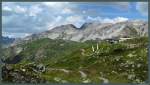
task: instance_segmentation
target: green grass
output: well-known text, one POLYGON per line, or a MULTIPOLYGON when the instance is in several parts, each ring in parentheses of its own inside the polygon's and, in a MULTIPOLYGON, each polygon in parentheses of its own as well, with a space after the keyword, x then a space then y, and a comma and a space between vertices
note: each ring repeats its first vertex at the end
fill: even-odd
POLYGON ((147 58, 148 54, 147 50, 148 44, 148 38, 146 37, 142 37, 140 38, 136 38, 117 43, 118 44, 111 44, 105 41, 100 42, 92 41, 87 41, 83 43, 80 42, 66 41, 60 39, 56 40, 46 39, 48 38, 42 39, 40 39, 20 46, 24 48, 25 48, 19 55, 21 55, 24 59, 19 63, 15 65, 14 66, 15 69, 19 69, 20 66, 25 65, 29 63, 34 61, 37 64, 41 63, 45 65, 47 65, 47 70, 48 68, 65 69, 70 71, 67 75, 64 71, 56 70, 52 71, 48 70, 44 73, 40 74, 40 76, 50 82, 58 83, 62 83, 63 81, 64 80, 71 83, 83 83, 84 80, 89 79, 92 83, 102 83, 103 81, 99 79, 99 77, 103 77, 109 80, 110 83, 138 83, 143 82, 148 78, 147 73, 148 75, 148 65, 147 58), (80 74, 79 71, 83 71, 87 76, 87 78, 83 79, 80 74), (98 42, 99 48, 96 52, 92 52, 92 44, 96 50, 96 46, 98 42), (136 76, 130 79, 129 80, 129 75, 134 75, 136 76), (55 78, 60 78, 61 80, 60 81, 56 81, 55 78), (84 56, 82 53, 81 49, 84 49, 84 56), (140 81, 135 81, 136 79, 140 81))

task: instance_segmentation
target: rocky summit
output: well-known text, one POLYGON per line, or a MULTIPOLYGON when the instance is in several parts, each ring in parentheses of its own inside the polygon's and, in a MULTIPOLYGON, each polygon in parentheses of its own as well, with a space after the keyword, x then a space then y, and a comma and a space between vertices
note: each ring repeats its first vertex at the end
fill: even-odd
POLYGON ((101 40, 111 38, 131 37, 129 38, 138 37, 147 36, 148 34, 148 23, 144 21, 138 20, 129 20, 131 21, 127 21, 115 23, 108 23, 92 22, 83 24, 80 28, 78 28, 71 24, 64 25, 58 26, 50 30, 43 32, 35 34, 32 34, 32 35, 20 40, 16 40, 15 44, 16 43, 23 41, 23 42, 28 41, 44 38, 57 39, 69 40, 73 41, 82 42, 89 40, 101 40))

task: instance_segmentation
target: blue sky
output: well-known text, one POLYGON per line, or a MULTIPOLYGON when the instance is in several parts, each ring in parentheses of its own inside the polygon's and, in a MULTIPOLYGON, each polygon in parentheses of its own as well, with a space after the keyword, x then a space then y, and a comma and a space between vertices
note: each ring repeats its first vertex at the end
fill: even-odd
POLYGON ((139 20, 143 20, 147 21, 148 19, 148 3, 144 2, 95 2, 91 2, 93 3, 87 2, 3 2, 2 5, 2 30, 3 36, 16 37, 24 37, 33 33, 36 33, 44 31, 49 30, 57 26, 65 24, 73 24, 78 27, 79 27, 86 22, 94 22, 107 23, 111 23, 120 22, 128 20, 134 20, 138 19, 139 20))

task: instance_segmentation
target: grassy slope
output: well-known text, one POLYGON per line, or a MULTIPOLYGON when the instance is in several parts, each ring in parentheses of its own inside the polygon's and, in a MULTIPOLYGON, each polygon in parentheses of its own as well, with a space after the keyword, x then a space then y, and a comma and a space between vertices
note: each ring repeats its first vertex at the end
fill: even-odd
POLYGON ((99 50, 96 51, 98 52, 92 52, 92 47, 91 49, 92 44, 96 49, 96 41, 88 41, 84 43, 75 42, 71 41, 58 40, 44 39, 37 40, 30 43, 28 43, 24 45, 21 46, 25 48, 25 50, 18 55, 20 55, 25 58, 20 63, 15 65, 16 68, 16 66, 20 67, 20 66, 28 63, 34 61, 37 63, 43 63, 44 65, 48 65, 47 69, 53 68, 58 69, 65 69, 69 71, 69 73, 64 72, 60 70, 54 70, 56 71, 47 70, 44 74, 43 72, 40 76, 51 82, 65 82, 80 83, 84 81, 85 80, 89 80, 93 83, 97 83, 104 82, 98 78, 103 77, 109 80, 109 82, 114 83, 140 82, 144 81, 148 78, 147 73, 148 69, 147 54, 147 50, 148 42, 147 38, 138 38, 136 39, 129 40, 115 44, 111 44, 106 42, 100 42, 99 45, 99 50), (86 78, 82 78, 80 73, 78 72, 80 71, 84 72, 87 76, 86 78), (85 49, 84 55, 82 55, 81 49, 85 49), (129 75, 135 75, 135 77, 129 78, 129 75), (55 78, 60 78, 61 81, 56 81, 55 78))

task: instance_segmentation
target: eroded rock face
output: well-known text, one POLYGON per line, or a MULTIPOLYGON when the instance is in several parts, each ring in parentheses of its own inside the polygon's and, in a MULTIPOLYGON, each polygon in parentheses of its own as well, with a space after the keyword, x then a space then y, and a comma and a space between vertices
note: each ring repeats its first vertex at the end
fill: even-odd
MULTIPOLYGON (((37 75, 39 74, 34 72, 33 74, 33 70, 32 67, 31 67, 26 68, 25 66, 21 68, 17 69, 16 70, 13 66, 9 65, 4 65, 2 68, 2 80, 5 84, 5 82, 18 83, 45 83, 46 82, 45 79, 41 78, 40 75, 37 75), (29 68, 30 68, 31 68, 30 70, 29 68)), ((37 71, 39 71, 38 69, 37 71)))

